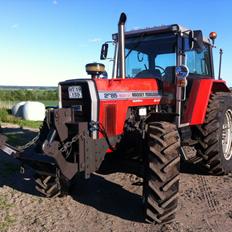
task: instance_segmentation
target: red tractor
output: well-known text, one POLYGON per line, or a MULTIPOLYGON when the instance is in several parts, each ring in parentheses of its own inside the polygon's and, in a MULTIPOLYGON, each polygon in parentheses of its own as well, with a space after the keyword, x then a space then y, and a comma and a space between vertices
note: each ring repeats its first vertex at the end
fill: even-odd
MULTIPOLYGON (((146 220, 150 222, 165 223, 174 219, 177 206, 179 182, 179 167, 181 158, 194 164, 198 163, 204 166, 210 174, 220 175, 226 174, 232 170, 232 98, 230 90, 222 79, 215 80, 212 51, 214 46, 209 39, 204 39, 200 30, 193 31, 176 24, 125 32, 126 15, 122 13, 118 25, 119 29, 118 33, 113 35, 113 43, 115 49, 112 79, 108 79, 103 65, 99 63, 86 64, 86 71, 91 75, 91 79, 76 79, 64 81, 59 84, 59 108, 47 111, 46 117, 33 153, 26 151, 22 153, 6 144, 2 136, 0 143, 1 149, 22 161, 23 165, 28 165, 34 168, 36 174, 35 178, 37 190, 47 197, 59 196, 67 192, 69 188, 71 180, 78 174, 84 173, 85 178, 89 178, 90 174, 98 170, 104 161, 111 161, 133 167, 130 171, 143 178, 143 200, 146 220)), ((101 58, 106 60, 109 42, 102 45, 101 58)), ((211 32, 210 36, 213 42, 217 35, 211 32)))

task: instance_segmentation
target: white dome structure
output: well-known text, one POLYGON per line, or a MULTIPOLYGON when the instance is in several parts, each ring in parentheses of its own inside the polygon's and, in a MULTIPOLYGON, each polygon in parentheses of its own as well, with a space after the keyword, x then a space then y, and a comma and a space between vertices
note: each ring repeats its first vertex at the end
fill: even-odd
POLYGON ((23 105, 27 102, 24 101, 22 102, 16 103, 12 108, 11 110, 12 114, 13 115, 17 117, 23 117, 22 113, 23 105))
POLYGON ((44 103, 38 102, 27 101, 23 106, 22 113, 22 118, 26 120, 37 121, 43 121, 45 117, 45 111, 46 111, 44 103))

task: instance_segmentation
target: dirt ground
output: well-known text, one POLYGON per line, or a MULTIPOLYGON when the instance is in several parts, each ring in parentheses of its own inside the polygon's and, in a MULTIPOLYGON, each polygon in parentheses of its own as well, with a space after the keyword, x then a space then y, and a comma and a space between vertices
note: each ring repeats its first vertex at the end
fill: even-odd
MULTIPOLYGON (((180 192, 179 205, 175 222, 171 224, 162 226, 154 225, 145 223, 143 217, 141 199, 142 188, 137 179, 132 174, 117 173, 105 175, 94 174, 89 180, 76 180, 75 186, 72 190, 71 195, 62 198, 52 199, 41 198, 34 189, 34 184, 32 178, 33 171, 29 170, 23 176, 18 172, 19 168, 19 163, 11 158, 1 153, 0 156, 0 231, 19 232, 54 232, 93 232, 97 231, 106 232, 136 232, 141 231, 154 232, 232 232, 232 176, 221 176, 217 177, 206 175, 201 171, 188 165, 182 165, 181 170, 180 192)), ((22 130, 18 128, 13 128, 6 130, 10 133, 26 134, 33 137, 35 133, 27 130, 22 130)))

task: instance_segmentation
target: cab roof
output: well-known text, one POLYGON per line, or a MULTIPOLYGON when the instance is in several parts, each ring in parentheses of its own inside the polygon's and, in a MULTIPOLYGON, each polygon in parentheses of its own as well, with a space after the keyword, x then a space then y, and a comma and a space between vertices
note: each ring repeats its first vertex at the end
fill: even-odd
MULTIPOLYGON (((181 25, 177 24, 173 24, 169 25, 165 25, 150 27, 142 29, 133 30, 129 31, 126 31, 125 34, 126 38, 136 37, 137 36, 142 34, 147 35, 155 34, 170 33, 186 33, 188 34, 191 30, 181 25)), ((113 40, 117 40, 118 34, 116 33, 112 35, 113 40)), ((210 43, 209 39, 208 38, 204 38, 204 42, 209 43, 210 43)))

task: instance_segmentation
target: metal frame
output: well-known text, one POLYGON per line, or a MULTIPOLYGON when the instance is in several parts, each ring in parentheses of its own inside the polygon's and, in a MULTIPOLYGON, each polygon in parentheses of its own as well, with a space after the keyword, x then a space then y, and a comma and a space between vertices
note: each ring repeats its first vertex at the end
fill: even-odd
MULTIPOLYGON (((183 88, 179 86, 177 86, 176 89, 176 115, 177 113, 176 119, 176 121, 178 128, 181 124, 181 117, 182 95, 182 90, 183 88)), ((184 66, 185 59, 184 61, 183 45, 182 38, 179 33, 177 39, 177 57, 176 61, 177 61, 176 65, 179 66, 183 64, 184 66)))

